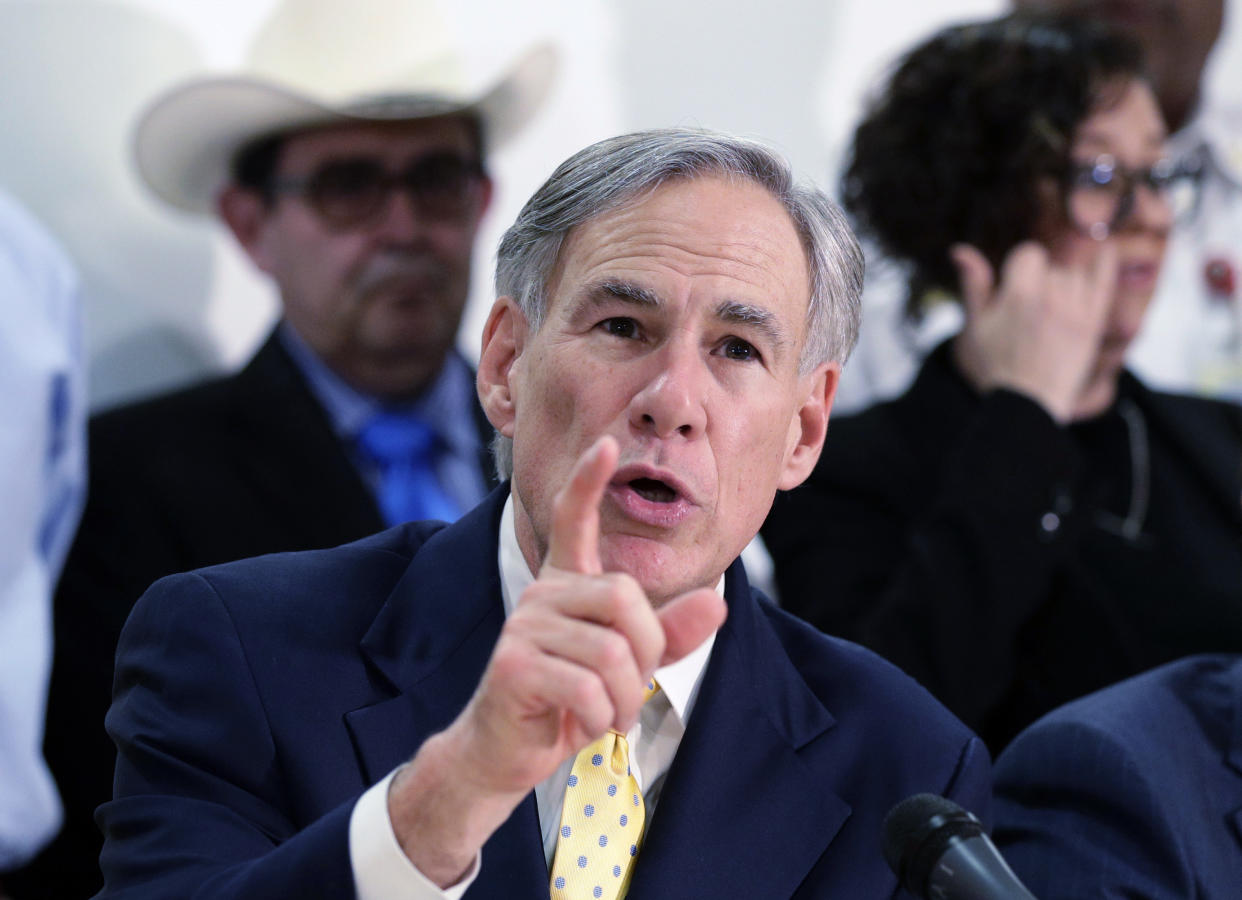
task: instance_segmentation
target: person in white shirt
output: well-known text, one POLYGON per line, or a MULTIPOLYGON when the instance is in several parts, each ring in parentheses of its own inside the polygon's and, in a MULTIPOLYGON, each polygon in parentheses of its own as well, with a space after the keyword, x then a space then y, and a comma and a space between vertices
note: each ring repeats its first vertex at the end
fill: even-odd
POLYGON ((256 558, 161 580, 139 601, 121 639, 109 731, 119 748, 114 801, 102 807, 104 897, 497 897, 582 898, 720 896, 888 898, 898 889, 878 850, 882 816, 909 793, 947 793, 988 818, 990 770, 982 744, 911 679, 862 648, 821 635, 753 593, 738 555, 758 530, 778 490, 793 489, 816 464, 838 375, 856 333, 862 256, 838 209, 819 191, 795 184, 783 160, 752 142, 690 129, 634 133, 594 144, 565 161, 529 201, 498 248, 497 298, 483 332, 478 395, 496 431, 501 487, 456 524, 410 523, 338 549, 256 558))
POLYGON ((0 495, 5 507, 0 526, 0 877, 24 863, 54 834, 62 817, 57 792, 42 755, 46 692, 51 660, 51 593, 75 529, 85 493, 85 382, 77 275, 60 246, 28 212, 7 195, 0 192, 0 407, 0 495))

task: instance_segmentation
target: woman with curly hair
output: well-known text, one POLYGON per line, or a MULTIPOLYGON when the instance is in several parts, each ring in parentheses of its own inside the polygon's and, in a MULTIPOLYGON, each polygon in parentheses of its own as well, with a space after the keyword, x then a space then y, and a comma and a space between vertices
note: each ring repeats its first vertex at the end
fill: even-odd
POLYGON ((825 630, 866 643, 914 675, 998 751, 1018 730, 1056 705, 1175 657, 1209 650, 1242 650, 1242 408, 1150 391, 1124 369, 1124 357, 1152 297, 1173 218, 1194 200, 1194 177, 1165 157, 1165 128, 1136 46, 1102 25, 1067 19, 1017 15, 943 30, 902 59, 857 130, 842 190, 847 208, 878 249, 903 267, 909 290, 908 315, 947 298, 962 305, 962 331, 933 352, 904 396, 833 424, 818 469, 805 486, 779 499, 765 528, 783 604, 825 630))

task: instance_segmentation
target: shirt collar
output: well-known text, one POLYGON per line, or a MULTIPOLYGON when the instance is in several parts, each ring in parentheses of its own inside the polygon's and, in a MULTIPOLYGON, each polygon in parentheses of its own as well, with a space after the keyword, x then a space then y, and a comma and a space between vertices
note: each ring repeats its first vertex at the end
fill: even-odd
POLYGON ((1189 122, 1169 138, 1168 145, 1174 158, 1195 154, 1204 155, 1210 165, 1221 175, 1238 185, 1242 185, 1242 110, 1230 108, 1201 106, 1189 122))
MULTIPOLYGON (((700 646, 677 662, 656 670, 655 677, 683 728, 684 728, 714 643, 714 632, 700 646)), ((506 500, 500 525, 499 542, 499 561, 505 617, 511 613, 523 591, 535 580, 527 565, 517 540, 513 499, 511 494, 506 500)), ((716 591, 723 596, 725 579, 723 573, 716 586, 716 591)))
POLYGON ((453 452, 466 455, 476 452, 479 445, 478 434, 470 415, 462 415, 463 410, 473 409, 475 404, 473 379, 469 367, 455 351, 450 352, 435 379, 415 400, 405 404, 387 407, 379 398, 356 390, 329 368, 287 322, 282 321, 278 329, 278 338, 306 380, 311 391, 327 413, 335 432, 344 439, 353 439, 371 418, 382 409, 408 412, 429 424, 453 452))

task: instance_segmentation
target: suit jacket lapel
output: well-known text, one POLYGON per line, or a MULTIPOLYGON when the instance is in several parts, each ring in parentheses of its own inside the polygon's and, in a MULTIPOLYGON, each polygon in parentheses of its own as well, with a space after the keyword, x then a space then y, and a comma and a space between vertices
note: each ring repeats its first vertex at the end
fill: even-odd
POLYGON ((427 737, 447 726, 466 704, 482 674, 504 621, 497 557, 499 519, 508 487, 499 490, 455 525, 437 531, 419 549, 362 640, 361 650, 388 682, 393 697, 347 715, 347 723, 355 739, 368 782, 375 782, 407 757, 427 737))
POLYGON ((729 617, 719 633, 689 722, 652 819, 632 885, 631 896, 645 898, 697 896, 780 897, 791 896, 849 815, 849 808, 832 787, 810 773, 798 754, 799 749, 833 726, 833 718, 803 682, 756 604, 739 563, 728 574, 729 617))
MULTIPOLYGON (((508 491, 506 483, 458 523, 437 532, 421 547, 363 639, 360 647, 395 695, 345 715, 368 785, 377 781, 408 758, 425 739, 446 727, 469 701, 489 659, 504 619, 497 559, 499 520, 508 491)), ((548 896, 548 878, 534 798, 531 793, 484 846, 482 869, 467 896, 548 896)))

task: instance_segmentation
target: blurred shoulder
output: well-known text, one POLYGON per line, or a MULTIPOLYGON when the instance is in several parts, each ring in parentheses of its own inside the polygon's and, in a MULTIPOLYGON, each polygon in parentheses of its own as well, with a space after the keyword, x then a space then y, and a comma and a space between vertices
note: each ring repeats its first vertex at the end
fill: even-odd
POLYGON ((341 633, 360 634, 375 617, 428 539, 446 526, 438 522, 412 522, 391 528, 354 542, 327 549, 267 554, 161 578, 140 598, 131 615, 129 628, 136 621, 181 618, 202 605, 224 610, 238 633, 277 635, 284 641, 293 635, 316 631, 329 638, 341 633))

